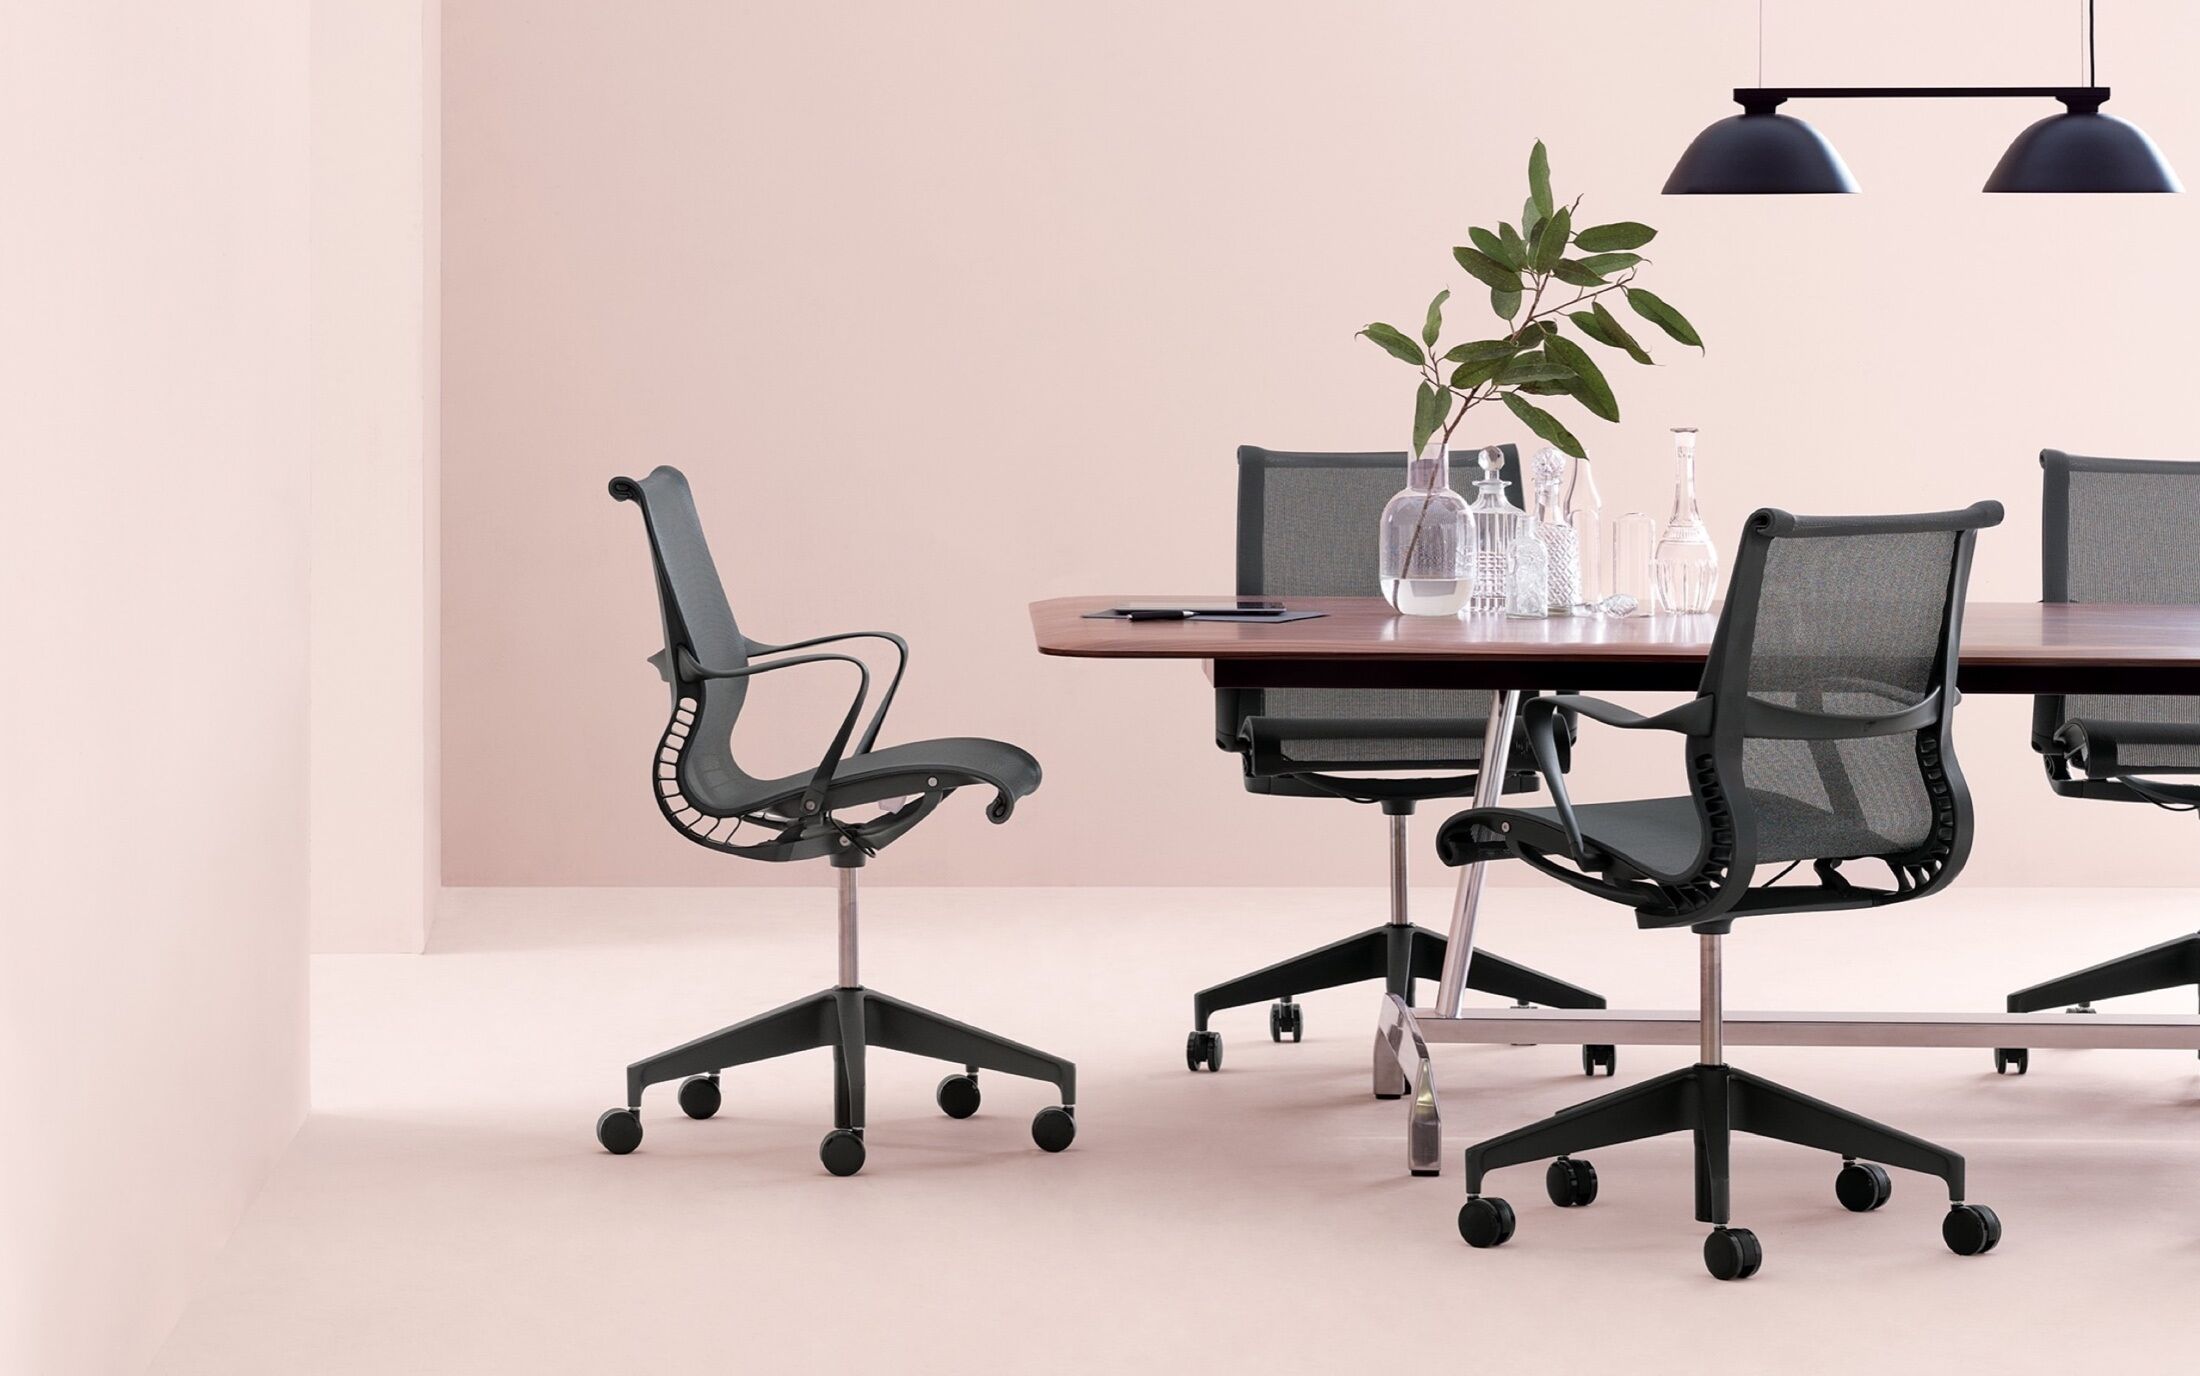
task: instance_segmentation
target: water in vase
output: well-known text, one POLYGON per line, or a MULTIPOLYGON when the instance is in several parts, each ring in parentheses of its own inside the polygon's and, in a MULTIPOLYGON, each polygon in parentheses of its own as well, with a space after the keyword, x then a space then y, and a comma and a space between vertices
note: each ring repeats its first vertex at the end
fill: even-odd
POLYGON ((1466 606, 1472 583, 1471 577, 1451 578, 1386 578, 1382 580, 1381 595, 1395 610, 1408 615, 1442 616, 1455 615, 1466 606))

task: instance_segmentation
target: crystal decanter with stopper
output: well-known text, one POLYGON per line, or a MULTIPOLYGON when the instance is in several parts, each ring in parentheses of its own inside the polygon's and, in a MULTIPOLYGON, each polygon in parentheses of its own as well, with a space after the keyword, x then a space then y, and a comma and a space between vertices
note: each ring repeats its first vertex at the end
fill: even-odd
POLYGON ((1501 451, 1494 447, 1482 450, 1477 460, 1483 475, 1477 482, 1477 498, 1468 510, 1473 532, 1473 581, 1468 603, 1469 610, 1478 613, 1502 613, 1508 604, 1508 580, 1513 545, 1526 514, 1506 497, 1501 451))
POLYGON ((1539 520, 1532 517, 1519 522, 1509 561, 1506 613, 1507 617, 1540 619, 1549 617, 1551 608, 1551 548, 1545 540, 1539 520))
POLYGON ((1409 462, 1408 485, 1388 502, 1380 519, 1378 580, 1382 597, 1396 611, 1408 615, 1455 616, 1468 601, 1474 573, 1475 533, 1466 502, 1451 486, 1447 449, 1442 439, 1433 439, 1409 462))
POLYGON ((1675 427, 1676 481, 1674 512, 1656 546, 1654 561, 1659 608, 1670 613, 1700 613, 1709 611, 1718 590, 1719 558, 1698 511, 1695 481, 1696 427, 1675 427))
POLYGON ((1548 610, 1559 614, 1567 611, 1576 603, 1580 572, 1580 559, 1575 533, 1562 508, 1560 495, 1565 476, 1565 455, 1551 446, 1537 452, 1530 464, 1534 479, 1534 498, 1531 521, 1548 553, 1548 610))

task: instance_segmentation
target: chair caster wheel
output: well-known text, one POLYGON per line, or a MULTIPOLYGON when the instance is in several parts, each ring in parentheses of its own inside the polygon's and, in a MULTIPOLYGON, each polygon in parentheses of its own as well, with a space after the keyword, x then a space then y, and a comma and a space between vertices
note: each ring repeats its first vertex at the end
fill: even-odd
POLYGON ((1075 1139, 1076 1127, 1073 1110, 1065 1106, 1050 1106, 1041 1110, 1033 1119, 1031 1129, 1033 1140, 1042 1149, 1050 1153, 1060 1152, 1069 1147, 1075 1139))
POLYGON ((1501 1245, 1513 1236, 1516 1225, 1516 1217, 1510 1205, 1500 1197, 1470 1197, 1458 1214, 1458 1226, 1461 1237, 1473 1248, 1489 1248, 1501 1245))
POLYGON ((2077 1014, 2088 1015, 2095 1014, 2099 1011, 2087 1000, 2065 1010, 2066 1014, 2077 1014))
POLYGON ((1761 1246, 1753 1232, 1745 1228, 1718 1227, 1707 1237, 1702 1251, 1707 1269, 1713 1277, 1722 1281, 1747 1280, 1761 1268, 1763 1257, 1761 1246))
POLYGON ((716 1074, 692 1076, 683 1082, 678 1092, 678 1105, 691 1118, 701 1120, 710 1119, 722 1106, 722 1095, 716 1074))
POLYGON ((1594 1077, 1600 1067, 1608 1077, 1616 1075, 1617 1045, 1584 1045, 1581 1050, 1583 1072, 1585 1076, 1594 1077))
POLYGON ((1219 1033, 1210 1030, 1190 1032, 1187 1040, 1186 1055, 1188 1069, 1196 1072, 1204 1068, 1209 1071, 1219 1071, 1223 1057, 1223 1043, 1219 1033))
POLYGON ((599 1118, 596 1125, 596 1135, 600 1145, 611 1154, 622 1155, 630 1153, 636 1149, 643 1139, 643 1129, 637 1112, 629 1108, 615 1108, 605 1111, 599 1118))
POLYGON ((822 1138, 819 1153, 821 1162, 832 1175, 843 1177, 852 1176, 862 1169, 866 1156, 865 1144, 859 1131, 848 1129, 837 1129, 822 1138))
POLYGON ((1295 1002, 1287 1000, 1271 1005, 1269 1020, 1269 1029, 1272 1041, 1281 1042, 1287 1032, 1292 1042, 1297 1043, 1303 1039, 1303 1008, 1295 1002))
POLYGON ((2028 1074, 2029 1056, 2028 1048, 1997 1048, 1994 1052, 1994 1063, 1997 1074, 2013 1073, 2020 1075, 2028 1074))
POLYGON ((980 1089, 975 1075, 968 1073, 947 1076, 937 1085, 935 1097, 940 1110, 952 1119, 968 1119, 977 1112, 981 1103, 980 1089))
POLYGON ((1874 1163, 1852 1161, 1845 1164, 1837 1175, 1835 1186, 1836 1197, 1846 1210, 1859 1213, 1870 1212, 1883 1206, 1891 1198, 1892 1186, 1891 1179, 1885 1169, 1874 1163))
POLYGON ((1583 1207, 1593 1202, 1598 1195, 1598 1178, 1594 1166, 1587 1160, 1559 1157, 1552 1162, 1546 1171, 1546 1191, 1553 1204, 1563 1208, 1583 1207))
POLYGON ((2001 1239, 2002 1227, 1997 1215, 1990 1207, 1969 1204, 1953 1205, 1943 1222, 1942 1232, 1944 1241, 1951 1251, 1962 1256, 1978 1255, 1991 1251, 2001 1239))

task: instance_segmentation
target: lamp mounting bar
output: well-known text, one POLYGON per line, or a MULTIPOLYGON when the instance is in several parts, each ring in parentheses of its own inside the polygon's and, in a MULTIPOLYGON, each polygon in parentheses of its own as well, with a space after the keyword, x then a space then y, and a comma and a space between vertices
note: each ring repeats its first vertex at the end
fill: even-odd
POLYGON ((2094 112, 2110 97, 2110 88, 2103 86, 1973 86, 1969 87, 1776 87, 1734 88, 1733 96, 1736 102, 1752 113, 1768 113, 1789 99, 2038 98, 2056 98, 2074 111, 2094 112))

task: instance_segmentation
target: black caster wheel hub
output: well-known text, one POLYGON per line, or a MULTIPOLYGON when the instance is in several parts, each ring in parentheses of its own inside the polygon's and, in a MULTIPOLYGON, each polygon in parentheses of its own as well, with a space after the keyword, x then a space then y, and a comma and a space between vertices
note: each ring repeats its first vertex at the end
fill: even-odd
POLYGON ((1892 1182, 1886 1170, 1874 1163, 1850 1161, 1838 1173, 1835 1184, 1836 1197, 1843 1207, 1852 1212, 1871 1212, 1883 1206, 1891 1198, 1892 1182))
POLYGON ((700 1120, 709 1119, 718 1112, 722 1104, 722 1094, 716 1074, 692 1076, 682 1083, 677 1095, 680 1108, 691 1118, 700 1120))
POLYGON ((596 1135, 600 1145, 611 1154, 623 1155, 633 1152, 643 1140, 643 1129, 637 1112, 629 1108, 614 1108, 604 1112, 596 1122, 596 1135))
POLYGON ((977 1112, 981 1103, 981 1092, 975 1075, 967 1073, 947 1076, 940 1081, 936 1089, 936 1101, 941 1111, 952 1119, 968 1119, 977 1112))
POLYGON ((1294 1044, 1303 1040, 1303 1008, 1294 1001, 1286 1000, 1271 1005, 1269 1016, 1269 1029, 1272 1041, 1281 1043, 1287 1034, 1294 1044))
POLYGON ((1470 1197, 1458 1214, 1458 1228, 1462 1239, 1476 1249, 1500 1246, 1514 1235, 1516 1217, 1510 1205, 1500 1197, 1470 1197))
POLYGON ((1607 1077, 1616 1075, 1617 1045, 1583 1045, 1582 1050, 1582 1064, 1584 1076, 1594 1077, 1600 1068, 1607 1077))
POLYGON ((2001 1239, 2002 1228, 1998 1216, 1991 1208, 1972 1204, 1953 1205, 1943 1222, 1943 1240, 1952 1252, 1964 1256, 1979 1255, 1991 1251, 2001 1239))
POLYGON ((1546 1191, 1553 1204, 1563 1208, 1583 1207, 1593 1202, 1598 1195, 1598 1177, 1594 1167, 1588 1160, 1562 1157, 1552 1161, 1546 1172, 1546 1191))
POLYGON ((1071 1145, 1077 1135, 1073 1109, 1066 1106, 1049 1106, 1035 1115, 1031 1127, 1033 1141, 1042 1149, 1051 1153, 1063 1151, 1071 1145))
POLYGON ((1994 1052, 1994 1063, 1997 1074, 2013 1073, 2020 1075, 2028 1074, 2029 1058, 2029 1048, 1997 1048, 1994 1052))
POLYGON ((1186 1050, 1187 1068, 1195 1072, 1204 1069, 1208 1071, 1220 1071, 1223 1055, 1223 1045, 1221 1035, 1211 1030, 1203 1031, 1196 1030, 1188 1035, 1186 1050))
POLYGON ((860 1131, 849 1129, 836 1129, 822 1139, 819 1151, 821 1162, 832 1175, 843 1177, 852 1176, 861 1169, 865 1162, 866 1150, 860 1131))
POLYGON ((1705 1265, 1712 1276, 1722 1281, 1736 1281, 1748 1279, 1761 1268, 1763 1257, 1761 1245, 1753 1232, 1745 1228, 1719 1227, 1707 1236, 1703 1250, 1705 1265))

